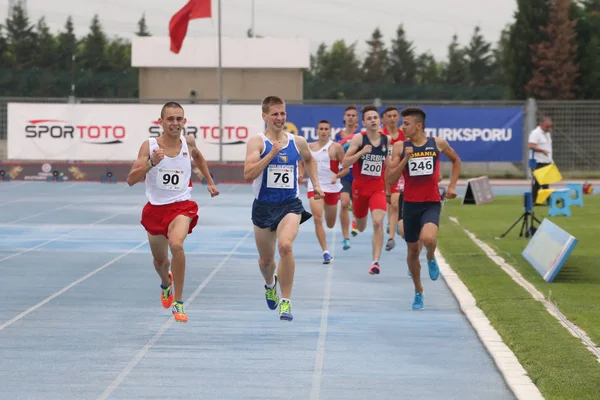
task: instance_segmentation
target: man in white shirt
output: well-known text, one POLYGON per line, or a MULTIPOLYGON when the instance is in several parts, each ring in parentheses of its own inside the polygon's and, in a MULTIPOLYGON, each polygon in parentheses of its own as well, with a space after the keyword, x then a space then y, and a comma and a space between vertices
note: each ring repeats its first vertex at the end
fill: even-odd
MULTIPOLYGON (((536 166, 533 170, 541 168, 553 163, 552 152, 552 140, 550 132, 552 125, 552 120, 548 117, 544 117, 541 121, 538 127, 535 128, 529 135, 528 144, 528 148, 533 151, 533 157, 536 162, 536 166)), ((541 188, 546 189, 549 185, 539 185, 536 179, 535 181, 532 194, 534 203, 539 189, 541 188)))

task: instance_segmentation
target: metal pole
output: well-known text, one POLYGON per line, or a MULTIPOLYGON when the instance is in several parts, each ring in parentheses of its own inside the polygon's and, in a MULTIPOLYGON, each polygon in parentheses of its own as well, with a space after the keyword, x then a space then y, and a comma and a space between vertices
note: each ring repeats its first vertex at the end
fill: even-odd
POLYGON ((529 167, 529 160, 531 156, 530 152, 528 148, 528 137, 530 132, 536 128, 537 124, 537 104, 535 98, 528 98, 525 107, 523 141, 524 161, 523 161, 526 179, 532 179, 532 175, 531 171, 529 167))
POLYGON ((222 72, 222 59, 221 55, 222 51, 221 42, 221 0, 218 0, 218 80, 219 102, 219 160, 222 164, 223 160, 223 111, 222 113, 223 105, 223 95, 222 72))
POLYGON ((255 31, 255 0, 252 0, 251 6, 252 8, 252 14, 251 27, 252 37, 254 37, 256 36, 255 31))

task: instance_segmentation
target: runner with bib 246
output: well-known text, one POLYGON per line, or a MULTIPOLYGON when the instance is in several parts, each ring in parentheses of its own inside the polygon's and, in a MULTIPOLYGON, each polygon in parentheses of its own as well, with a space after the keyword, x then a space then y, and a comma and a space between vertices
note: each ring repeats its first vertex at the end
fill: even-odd
POLYGON ((445 139, 436 137, 427 137, 424 132, 426 113, 418 108, 407 108, 400 113, 403 118, 402 128, 406 137, 409 141, 395 143, 392 149, 392 156, 391 165, 386 172, 386 179, 389 183, 399 180, 401 173, 405 180, 403 206, 403 215, 405 239, 407 243, 407 261, 415 288, 415 296, 412 308, 418 310, 423 309, 423 287, 421 283, 419 255, 422 244, 427 250, 427 256, 429 273, 431 280, 437 280, 439 276, 439 269, 435 256, 441 208, 441 198, 438 187, 440 154, 444 154, 452 163, 452 171, 449 185, 446 192, 445 197, 451 199, 456 197, 456 184, 460 174, 461 164, 460 158, 445 139))

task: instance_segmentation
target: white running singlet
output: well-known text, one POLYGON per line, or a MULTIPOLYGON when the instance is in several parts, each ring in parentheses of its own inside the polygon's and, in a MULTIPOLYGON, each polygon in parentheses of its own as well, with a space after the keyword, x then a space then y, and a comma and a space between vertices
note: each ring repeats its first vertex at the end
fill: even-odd
MULTIPOLYGON (((324 193, 337 193, 341 191, 343 187, 339 178, 335 184, 330 183, 337 173, 333 173, 332 164, 339 165, 338 161, 331 160, 329 154, 329 148, 334 142, 330 140, 327 144, 320 149, 315 151, 309 148, 316 162, 319 185, 324 193)), ((307 185, 307 189, 309 192, 315 190, 310 179, 309 178, 307 185)))
MULTIPOLYGON (((182 147, 178 156, 172 158, 167 156, 147 173, 145 182, 147 199, 153 205, 163 205, 188 200, 191 198, 192 185, 191 180, 191 158, 185 138, 181 135, 182 147)), ((158 143, 155 138, 149 138, 149 146, 150 154, 159 149, 158 143)))

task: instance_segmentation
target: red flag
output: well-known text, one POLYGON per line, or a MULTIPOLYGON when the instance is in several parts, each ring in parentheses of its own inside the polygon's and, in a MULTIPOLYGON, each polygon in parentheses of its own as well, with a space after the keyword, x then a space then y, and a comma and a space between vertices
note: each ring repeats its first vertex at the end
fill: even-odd
POLYGON ((189 2, 171 18, 169 25, 170 42, 171 40, 170 50, 177 54, 181 50, 182 44, 187 32, 188 24, 191 19, 208 18, 212 18, 211 7, 211 0, 189 0, 189 2))

